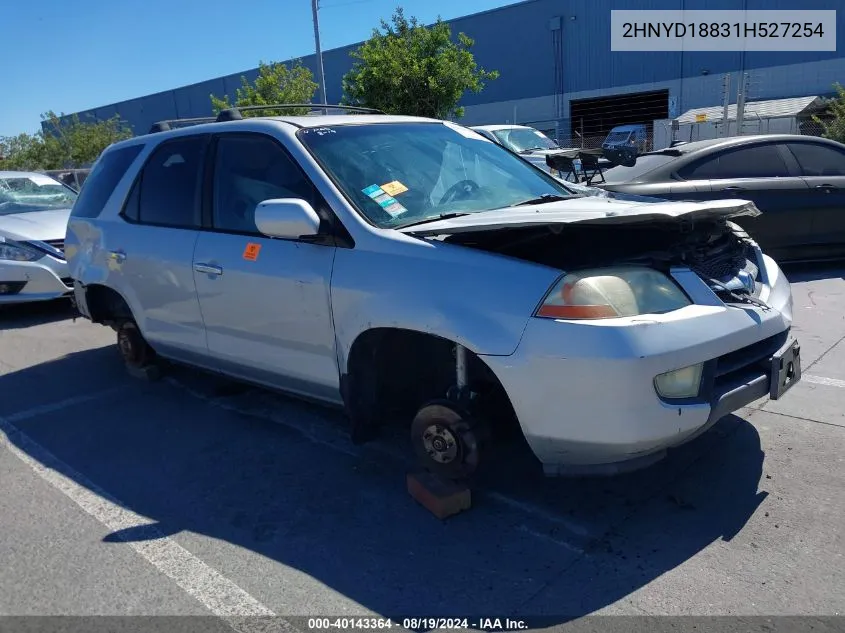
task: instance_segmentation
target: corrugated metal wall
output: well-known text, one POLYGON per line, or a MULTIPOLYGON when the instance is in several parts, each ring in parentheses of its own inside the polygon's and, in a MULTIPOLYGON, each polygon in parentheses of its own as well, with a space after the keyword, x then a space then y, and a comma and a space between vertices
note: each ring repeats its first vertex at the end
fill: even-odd
MULTIPOLYGON (((800 53, 689 53, 615 53, 609 51, 610 9, 632 9, 630 0, 529 0, 525 2, 450 21, 454 31, 464 32, 475 40, 474 52, 480 66, 500 71, 500 79, 490 83, 481 94, 466 94, 467 123, 482 123, 514 118, 522 120, 562 118, 568 116, 568 100, 597 94, 668 88, 677 100, 679 110, 719 103, 722 73, 778 67, 777 73, 755 72, 749 97, 768 98, 829 93, 839 71, 845 69, 845 53, 816 52, 800 53), (804 72, 802 64, 811 63, 804 72)), ((79 113, 80 117, 100 119, 119 114, 138 133, 144 133, 154 121, 171 118, 205 116, 211 113, 209 94, 234 94, 242 74, 251 80, 257 73, 256 69, 79 113)), ((796 9, 795 0, 637 0, 636 9, 796 9)), ((324 52, 324 65, 329 103, 341 100, 341 77, 352 66, 349 53, 357 44, 324 52)), ((834 0, 802 0, 800 9, 833 9, 834 0)), ((838 11, 837 32, 845 35, 845 11, 838 11)), ((305 66, 315 69, 313 55, 302 59, 305 66)))

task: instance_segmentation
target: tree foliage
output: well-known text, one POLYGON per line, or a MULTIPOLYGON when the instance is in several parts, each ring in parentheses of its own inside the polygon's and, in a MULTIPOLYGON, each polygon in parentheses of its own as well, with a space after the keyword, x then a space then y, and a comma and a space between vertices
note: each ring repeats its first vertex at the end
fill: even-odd
POLYGON ((400 6, 394 13, 390 23, 381 20, 381 30, 375 28, 370 39, 350 54, 355 60, 352 68, 343 78, 344 99, 348 104, 377 108, 388 113, 423 116, 443 119, 463 116, 464 110, 458 103, 466 91, 480 92, 488 81, 498 77, 498 71, 487 71, 478 66, 470 49, 475 42, 462 32, 453 41, 450 27, 439 18, 431 27, 422 26, 415 17, 406 18, 400 6))
POLYGON ((824 119, 814 116, 813 120, 821 126, 823 130, 822 136, 826 138, 840 142, 845 144, 845 87, 838 83, 834 85, 838 96, 830 100, 828 106, 830 117, 824 119))
POLYGON ((0 138, 0 168, 15 170, 44 170, 81 168, 92 164, 107 146, 115 142, 132 137, 132 132, 127 125, 116 116, 107 120, 91 122, 82 122, 77 115, 70 116, 60 115, 50 111, 41 115, 42 129, 33 135, 24 133, 13 137, 0 138))
MULTIPOLYGON (((270 105, 284 103, 311 103, 317 87, 311 71, 297 62, 289 69, 285 64, 275 62, 267 64, 260 62, 258 76, 252 84, 245 77, 241 77, 241 87, 236 89, 235 106, 270 105)), ((243 112, 243 117, 276 115, 280 114, 299 115, 308 113, 308 108, 290 108, 282 110, 243 112)), ((215 114, 232 107, 227 94, 220 98, 211 94, 212 107, 215 114)))

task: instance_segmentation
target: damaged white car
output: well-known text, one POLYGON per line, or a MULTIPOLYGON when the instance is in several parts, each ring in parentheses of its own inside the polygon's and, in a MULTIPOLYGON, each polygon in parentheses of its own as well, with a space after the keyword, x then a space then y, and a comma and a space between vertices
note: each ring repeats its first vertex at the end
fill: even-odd
POLYGON ((462 479, 474 472, 496 441, 508 441, 508 427, 522 433, 547 474, 612 473, 643 466, 705 431, 720 418, 760 398, 778 398, 800 379, 800 348, 790 334, 793 299, 784 273, 729 218, 760 212, 745 201, 642 203, 576 195, 559 181, 467 128, 436 120, 367 114, 247 118, 231 109, 210 123, 151 133, 109 147, 96 164, 70 217, 66 248, 79 309, 88 319, 114 327, 123 357, 131 367, 151 368, 163 359, 194 365, 242 380, 344 407, 349 414, 354 441, 365 441, 388 422, 407 425, 421 463, 440 475, 462 479))

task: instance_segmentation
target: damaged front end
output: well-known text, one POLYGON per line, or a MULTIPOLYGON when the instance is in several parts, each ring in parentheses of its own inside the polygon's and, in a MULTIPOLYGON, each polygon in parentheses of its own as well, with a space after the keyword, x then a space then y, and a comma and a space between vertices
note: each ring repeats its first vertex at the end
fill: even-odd
MULTIPOLYGON (((742 202, 731 205, 719 204, 713 213, 707 213, 711 208, 701 203, 679 203, 687 208, 687 213, 677 213, 679 202, 646 205, 650 208, 671 206, 668 212, 639 213, 643 206, 635 205, 636 213, 616 212, 565 221, 542 222, 542 212, 523 221, 510 222, 493 220, 472 230, 464 218, 460 229, 443 229, 443 241, 549 266, 569 272, 585 269, 628 266, 645 266, 667 273, 674 267, 687 267, 703 279, 717 296, 726 303, 752 304, 767 307, 759 298, 766 279, 766 271, 761 250, 751 237, 730 219, 739 215, 756 215, 761 212, 752 204, 742 202)), ((426 227, 429 235, 435 227, 426 227)))

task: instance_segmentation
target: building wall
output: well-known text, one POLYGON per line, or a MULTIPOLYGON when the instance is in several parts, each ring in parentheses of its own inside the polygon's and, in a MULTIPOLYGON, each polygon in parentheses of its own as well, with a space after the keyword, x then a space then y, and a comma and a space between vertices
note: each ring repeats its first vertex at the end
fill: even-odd
MULTIPOLYGON (((721 102, 723 74, 734 72, 734 92, 741 70, 750 74, 748 100, 830 94, 834 81, 845 81, 845 51, 792 53, 726 52, 657 52, 625 53, 609 51, 610 10, 631 8, 630 0, 528 0, 517 4, 449 21, 454 32, 462 31, 475 40, 473 51, 480 66, 500 71, 500 78, 492 82, 480 93, 465 95, 466 124, 505 122, 533 123, 546 128, 568 127, 569 101, 581 98, 668 88, 677 114, 692 108, 715 105, 721 102)), ((83 120, 121 116, 138 133, 144 133, 157 120, 211 115, 209 94, 233 95, 242 75, 254 80, 257 68, 232 75, 78 113, 83 120)), ((794 0, 637 0, 637 9, 737 9, 760 10, 795 9, 794 0)), ((324 52, 324 67, 329 103, 337 103, 342 96, 341 77, 351 66, 350 53, 358 43, 324 52)), ((831 9, 834 0, 802 0, 801 9, 831 9)), ((845 11, 837 11, 837 31, 845 34, 845 11)), ((313 55, 302 59, 303 64, 315 70, 313 55)))

